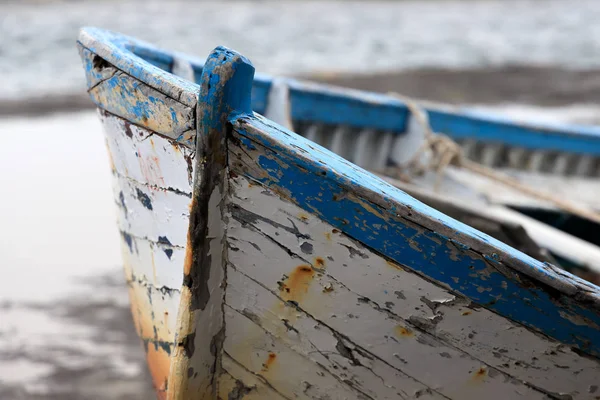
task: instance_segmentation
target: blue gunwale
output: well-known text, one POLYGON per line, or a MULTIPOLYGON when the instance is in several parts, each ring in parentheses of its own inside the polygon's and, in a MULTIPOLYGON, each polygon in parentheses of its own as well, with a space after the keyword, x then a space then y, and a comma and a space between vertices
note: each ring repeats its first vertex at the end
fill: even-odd
POLYGON ((301 208, 313 214, 382 255, 428 278, 484 307, 591 355, 600 356, 600 288, 530 257, 503 243, 429 207, 366 171, 352 164, 324 148, 257 115, 233 114, 230 119, 237 139, 246 152, 253 152, 256 169, 235 170, 249 178, 270 188, 301 208))
MULTIPOLYGON (((536 124, 516 123, 500 116, 461 109, 426 106, 433 129, 456 139, 471 138, 531 149, 567 152, 600 156, 600 127, 589 127, 561 124, 536 124)), ((340 88, 328 85, 308 83, 288 78, 292 118, 296 121, 314 122, 383 130, 401 134, 405 132, 409 114, 407 107, 402 101, 387 95, 340 88)), ((170 73, 175 57, 191 63, 197 83, 202 73, 203 61, 186 55, 161 50, 147 43, 122 35, 95 28, 84 28, 81 32, 79 41, 82 46, 104 58, 116 67, 165 94, 190 106, 195 106, 200 88, 196 83, 187 81, 170 73)), ((252 105, 254 111, 261 114, 265 112, 272 79, 265 75, 256 75, 253 82, 252 105)))
MULTIPOLYGON (((317 216, 377 252, 495 312, 594 356, 600 356, 600 288, 538 261, 506 245, 423 204, 400 190, 316 144, 251 112, 249 106, 254 96, 247 90, 234 90, 238 87, 249 89, 252 84, 256 87, 251 64, 241 56, 237 59, 244 70, 226 90, 216 94, 200 90, 200 86, 177 77, 134 55, 132 50, 141 54, 152 49, 139 42, 97 30, 87 30, 81 34, 81 44, 132 76, 174 98, 228 110, 227 124, 231 124, 241 146, 257 155, 253 160, 258 169, 241 171, 249 178, 268 186, 301 208, 317 216)), ((386 108, 401 111, 404 107, 398 100, 379 95, 340 90, 334 91, 320 85, 314 86, 290 81, 291 92, 303 92, 307 108, 314 97, 323 96, 321 100, 337 98, 343 107, 386 108)), ((199 115, 198 132, 208 127, 225 138, 227 130, 213 112, 199 115)), ((167 66, 168 57, 163 54, 152 60, 158 65, 167 66)), ((220 83, 219 73, 209 74, 207 69, 202 75, 220 83)), ((374 118, 366 113, 355 118, 374 118)), ((322 111, 330 114, 336 110, 329 108, 322 111)), ((230 54, 237 54, 226 49, 219 49, 230 54)), ((552 132, 565 135, 569 132, 552 132)))

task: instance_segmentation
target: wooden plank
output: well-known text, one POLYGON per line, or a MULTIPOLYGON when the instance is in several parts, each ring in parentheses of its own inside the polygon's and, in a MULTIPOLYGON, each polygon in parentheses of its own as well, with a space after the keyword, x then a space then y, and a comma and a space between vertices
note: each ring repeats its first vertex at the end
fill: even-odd
MULTIPOLYGON (((231 244, 230 261, 240 270, 283 299, 287 296, 281 289, 281 274, 291 276, 297 264, 304 263, 318 273, 306 282, 309 286, 307 293, 300 298, 292 299, 305 311, 310 306, 310 317, 332 313, 340 320, 347 304, 369 304, 407 322, 407 329, 414 332, 427 332, 437 340, 480 361, 485 368, 492 368, 545 393, 568 394, 574 398, 585 398, 586 393, 581 388, 593 385, 600 371, 598 362, 580 355, 558 342, 541 335, 483 308, 477 307, 468 300, 436 285, 402 267, 379 256, 334 228, 296 206, 278 199, 276 194, 239 176, 231 182, 232 198, 232 219, 237 220, 237 224, 231 223, 228 229, 231 244), (343 301, 341 297, 331 306, 327 299, 336 296, 339 287, 357 294, 355 301, 343 301), (249 252, 261 251, 251 259, 249 252), (328 294, 324 300, 319 291, 328 294)), ((274 317, 279 324, 279 333, 286 338, 286 330, 281 327, 282 308, 273 307, 276 300, 253 299, 262 291, 251 282, 235 283, 235 273, 228 273, 228 298, 240 312, 245 306, 269 324, 274 317)), ((363 321, 368 313, 357 307, 348 311, 363 321)), ((345 326, 339 329, 342 334, 352 336, 354 327, 345 326)), ((292 309, 287 321, 296 320, 297 312, 292 309)), ((434 351, 451 354, 438 348, 434 351)), ((293 324, 304 335, 304 330, 293 324)))
POLYGON ((600 354, 600 290, 571 276, 558 274, 552 266, 541 263, 501 243, 426 206, 357 167, 296 135, 266 124, 259 116, 241 116, 234 120, 234 131, 230 159, 235 172, 257 180, 308 212, 315 215, 387 257, 449 287, 480 305, 590 354, 600 354))
POLYGON ((147 239, 153 242, 167 244, 185 249, 187 241, 187 234, 189 219, 189 207, 192 200, 185 195, 170 191, 144 185, 115 174, 113 180, 115 202, 118 206, 118 222, 120 230, 138 238, 147 239))
POLYGON ((246 317, 228 307, 225 307, 226 324, 228 331, 225 337, 224 351, 249 371, 263 378, 278 392, 287 398, 312 399, 326 398, 326 396, 332 399, 360 399, 362 394, 332 377, 326 369, 314 363, 292 350, 278 338, 265 331, 246 317))
POLYGON ((107 145, 113 168, 118 174, 148 186, 176 192, 187 195, 191 198, 193 174, 194 176, 193 150, 173 140, 161 136, 141 127, 131 124, 126 120, 111 114, 100 111, 100 118, 104 129, 107 145))
MULTIPOLYGON (((579 154, 600 155, 600 130, 596 127, 573 126, 561 124, 529 124, 516 122, 496 115, 422 102, 423 107, 428 111, 432 128, 455 139, 474 138, 481 141, 538 150, 558 151, 579 154)), ((391 96, 288 79, 286 83, 289 88, 291 117, 294 122, 311 122, 382 130, 400 134, 405 133, 410 114, 405 103, 391 96)), ((85 28, 80 34, 79 41, 80 45, 141 82, 190 107, 194 107, 197 102, 199 89, 197 84, 167 72, 176 57, 182 56, 160 50, 146 43, 126 36, 92 28, 85 28)), ((265 113, 273 80, 270 76, 256 76, 252 93, 252 107, 256 112, 265 113)), ((195 76, 199 76, 202 68, 201 63, 189 57, 185 57, 192 65, 195 76)), ((92 76, 90 69, 93 63, 85 62, 87 75, 92 76)))
MULTIPOLYGON (((350 342, 346 335, 335 330, 295 308, 291 308, 283 301, 258 283, 232 267, 228 268, 228 282, 226 303, 239 314, 244 316, 250 321, 244 321, 245 325, 252 322, 258 325, 262 330, 275 337, 285 346, 326 370, 328 379, 344 383, 368 398, 385 399, 409 398, 434 399, 445 398, 436 392, 375 356, 368 350, 350 342)), ((260 339, 252 343, 252 338, 243 340, 244 348, 238 350, 243 353, 260 346, 260 339)), ((297 386, 301 381, 308 378, 295 374, 287 379, 297 386)), ((240 327, 228 325, 227 333, 235 336, 240 327)), ((276 387, 280 386, 275 382, 271 382, 268 375, 263 378, 276 387)), ((305 389, 307 385, 296 387, 296 391, 305 389)), ((287 365, 280 365, 279 369, 286 371, 287 365)), ((311 386, 316 384, 305 380, 311 386)))
POLYGON ((225 203, 223 198, 227 190, 227 180, 225 170, 227 166, 226 140, 228 115, 238 113, 251 113, 250 100, 254 68, 248 60, 229 49, 218 47, 210 54, 202 73, 199 100, 196 114, 199 121, 195 157, 196 163, 187 239, 183 282, 176 335, 176 347, 173 353, 169 382, 168 399, 207 398, 216 398, 218 377, 221 373, 220 357, 225 337, 225 320, 223 308, 226 269, 224 255, 226 249, 223 216, 225 203))
POLYGON ((222 364, 223 372, 219 378, 218 393, 220 399, 227 400, 246 399, 244 400, 263 399, 282 400, 286 398, 270 387, 266 381, 246 369, 240 364, 225 353, 222 356, 222 364))
POLYGON ((195 124, 194 109, 180 103, 121 71, 117 72, 90 89, 89 94, 93 102, 99 107, 124 119, 192 147, 194 142, 195 124))
POLYGON ((183 267, 185 255, 185 249, 182 247, 173 246, 166 243, 155 242, 145 239, 133 236, 129 233, 125 232, 121 232, 121 244, 126 277, 128 281, 141 281, 160 290, 174 290, 179 291, 183 282, 183 267))

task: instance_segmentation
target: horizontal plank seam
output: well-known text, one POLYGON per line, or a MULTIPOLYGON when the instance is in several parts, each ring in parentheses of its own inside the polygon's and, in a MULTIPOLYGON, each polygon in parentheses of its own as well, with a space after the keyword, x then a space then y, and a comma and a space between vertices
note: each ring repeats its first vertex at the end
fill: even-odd
MULTIPOLYGON (((479 242, 483 248, 479 250, 467 245, 467 248, 485 259, 493 253, 501 253, 505 259, 513 261, 516 265, 513 267, 507 265, 502 260, 496 261, 501 265, 508 270, 520 273, 535 281, 560 291, 565 295, 574 299, 579 299, 578 295, 584 297, 581 301, 590 301, 597 309, 600 305, 597 298, 593 296, 586 296, 589 291, 578 282, 570 280, 567 284, 571 286, 575 289, 575 293, 569 294, 565 292, 565 288, 558 285, 550 279, 541 279, 544 277, 529 273, 532 272, 539 272, 531 269, 528 265, 506 253, 501 249, 496 249, 477 238, 471 237, 465 234, 461 234, 461 239, 474 240, 479 242), (490 253, 486 256, 485 251, 490 253)), ((249 140, 260 148, 264 148, 276 154, 276 151, 259 142, 245 134, 243 127, 234 127, 234 131, 239 135, 249 140)), ((418 226, 431 233, 437 234, 435 229, 424 226, 418 221, 397 213, 392 213, 396 217, 418 226)), ((360 196, 359 199, 388 213, 390 212, 385 206, 364 198, 364 196, 360 196)), ((352 190, 346 185, 333 180, 334 183, 344 190, 352 190)), ((441 228, 447 230, 446 226, 434 219, 430 220, 441 228)), ((244 121, 253 129, 260 131, 260 128, 254 128, 251 123, 244 121)), ((345 175, 336 173, 340 177, 350 179, 345 175)), ((286 198, 285 194, 278 191, 279 196, 286 198)), ((448 238, 450 242, 464 243, 448 238)), ((503 272, 494 266, 494 267, 500 274, 504 275, 503 272)), ((380 196, 380 193, 370 191, 376 196, 380 196)), ((375 253, 380 254, 378 251, 372 249, 375 253)), ((413 272, 421 274, 417 270, 413 272)), ((557 273, 551 269, 553 274, 557 273)), ((275 130, 280 128, 273 127, 275 130)), ((254 180, 252 177, 247 178, 254 180)))
POLYGON ((172 288, 165 285, 159 287, 148 280, 144 278, 140 278, 138 274, 137 276, 134 272, 133 274, 136 279, 127 279, 126 284, 132 288, 135 283, 139 286, 156 290, 164 295, 168 294, 171 295, 174 293, 180 294, 180 288, 172 288))
MULTIPOLYGON (((188 108, 194 108, 184 103, 179 99, 177 99, 163 92, 159 89, 153 86, 146 82, 144 82, 137 78, 118 68, 113 64, 109 62, 112 68, 133 79, 155 90, 163 95, 168 98, 188 108)), ((93 55, 101 58, 108 63, 104 58, 84 45, 84 44, 79 41, 76 42, 84 49, 89 51, 93 55)), ((181 97, 181 91, 180 94, 181 97)), ((164 71, 167 72, 169 71, 164 71)))
MULTIPOLYGON (((576 292, 572 294, 563 293, 561 287, 557 288, 549 283, 529 274, 521 269, 508 266, 503 261, 498 261, 498 265, 494 265, 488 261, 484 253, 469 246, 467 249, 457 245, 461 243, 452 239, 446 239, 462 252, 470 252, 482 258, 485 263, 502 275, 506 276, 501 269, 503 268, 509 271, 516 272, 524 275, 528 278, 560 291, 565 296, 575 301, 592 302, 592 307, 597 309, 598 303, 595 297, 589 298, 585 298, 586 293, 590 293, 587 288, 576 282, 568 282, 574 287, 576 292)), ((422 272, 403 265, 403 268, 421 277, 427 281, 444 288, 451 292, 458 297, 465 297, 445 283, 436 281, 422 272)), ((480 305, 488 310, 519 325, 530 331, 555 340, 536 328, 526 325, 507 316, 500 314, 496 311, 484 305, 480 305)), ((425 231, 436 235, 437 233, 431 228, 424 226, 417 221, 409 219, 402 215, 393 214, 398 218, 419 227, 425 231)), ((381 209, 384 211, 389 212, 386 208, 363 197, 359 198, 368 204, 381 209)), ((237 133, 251 141, 262 148, 269 148, 238 131, 237 133)), ((373 252, 385 258, 397 262, 396 261, 365 244, 364 246, 368 248, 373 252)), ((264 186, 261 182, 246 174, 242 171, 239 171, 244 177, 260 185, 264 186)), ((275 188, 271 188, 281 197, 289 201, 288 197, 283 193, 275 188)), ((340 185, 343 189, 348 190, 344 185, 340 185)), ((269 149, 273 153, 277 154, 276 151, 269 149)), ((536 295, 532 292, 532 296, 536 295)), ((588 306, 586 304, 580 306, 588 306)), ((353 238, 355 240, 361 241, 353 238)))
MULTIPOLYGON (((439 395, 449 400, 451 399, 439 392, 418 379, 408 374, 404 371, 384 360, 379 357, 360 345, 356 343, 345 335, 339 332, 321 320, 313 316, 305 310, 299 305, 293 304, 294 308, 316 322, 326 327, 331 332, 344 338, 346 341, 370 356, 391 368, 412 379, 425 387, 430 389, 439 395)), ((246 274, 242 271, 238 269, 233 264, 229 264, 232 268, 245 277, 260 286, 275 297, 284 304, 289 305, 289 303, 283 299, 277 294, 262 283, 246 274)))
POLYGON ((292 400, 292 399, 284 395, 271 385, 271 383, 266 380, 263 376, 252 371, 242 364, 236 359, 229 354, 226 350, 222 350, 223 354, 230 358, 234 363, 247 372, 253 375, 268 387, 282 397, 288 400, 292 400))
MULTIPOLYGON (((315 271, 321 272, 342 286, 351 293, 358 297, 366 299, 371 307, 380 312, 395 320, 403 322, 415 330, 420 332, 425 335, 429 336, 462 354, 464 354, 485 365, 490 369, 494 370, 503 375, 519 381, 535 390, 542 392, 544 394, 549 394, 529 382, 528 382, 518 378, 487 363, 465 350, 460 348, 440 337, 439 337, 406 319, 385 308, 383 308, 376 302, 369 298, 355 292, 350 289, 344 284, 327 273, 325 269, 316 268, 312 263, 307 261, 315 271)), ((246 224, 255 228, 256 232, 262 235, 272 241, 274 239, 265 234, 258 228, 251 224, 246 224)), ((297 257, 301 259, 303 258, 292 252, 297 257)), ((303 312, 310 316, 311 315, 302 309, 303 312)), ((246 276, 242 271, 237 271, 246 276)), ((261 286, 270 291, 270 290, 262 285, 261 286)), ((280 298, 276 295, 281 301, 285 301, 280 298)), ((323 322, 316 319, 315 320, 319 322, 323 322)), ((459 296, 458 297, 463 298, 463 296, 459 296)), ((249 277, 247 277, 250 279, 255 280, 249 277)))
POLYGON ((172 187, 162 187, 157 185, 153 185, 146 183, 141 182, 133 178, 124 175, 115 170, 112 170, 113 174, 120 178, 122 178, 130 182, 140 186, 146 187, 153 190, 173 193, 175 194, 184 196, 190 198, 192 197, 192 193, 183 191, 172 187))
POLYGON ((123 230, 119 230, 120 234, 125 234, 137 240, 141 240, 149 242, 155 245, 164 246, 185 250, 185 246, 170 244, 155 241, 155 240, 150 239, 147 237, 138 236, 129 232, 123 230))
MULTIPOLYGON (((285 346, 290 350, 297 354, 308 361, 315 364, 319 366, 324 370, 337 381, 344 386, 348 388, 352 391, 355 391, 366 397, 370 400, 375 400, 375 399, 357 388, 343 381, 340 377, 333 373, 326 367, 314 360, 310 359, 309 354, 304 354, 288 346, 285 346)), ((249 318, 241 312, 227 304, 224 305, 228 308, 257 326, 268 336, 274 339, 278 338, 260 324, 253 320, 249 318)), ((314 347, 316 351, 324 357, 329 358, 324 354, 307 338, 305 339, 314 347)))

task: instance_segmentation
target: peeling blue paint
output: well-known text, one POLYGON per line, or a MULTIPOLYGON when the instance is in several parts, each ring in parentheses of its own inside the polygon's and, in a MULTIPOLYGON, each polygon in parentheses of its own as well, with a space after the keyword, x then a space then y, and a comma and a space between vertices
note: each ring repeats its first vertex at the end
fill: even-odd
MULTIPOLYGON (((581 154, 600 155, 600 128, 558 124, 523 124, 486 113, 472 111, 427 107, 432 128, 436 131, 442 132, 454 139, 468 138, 537 150, 554 150, 581 154)), ((288 78, 292 120, 384 130, 401 134, 405 132, 409 115, 407 106, 398 99, 381 94, 363 92, 307 83, 288 78)), ((109 53, 108 61, 119 69, 164 93, 192 107, 199 90, 197 83, 187 81, 170 73, 175 54, 161 50, 147 43, 122 35, 94 28, 87 28, 82 31, 80 42, 93 52, 109 53), (180 91, 186 95, 179 96, 180 91)), ((260 114, 265 112, 272 79, 265 75, 256 75, 252 91, 252 109, 260 114)), ((200 82, 203 66, 203 61, 186 55, 177 54, 176 56, 189 62, 192 66, 196 82, 200 82)), ((92 71, 86 66, 87 76, 92 71)))
POLYGON ((538 330, 566 344, 573 345, 590 354, 600 355, 600 317, 593 305, 585 304, 515 270, 506 276, 493 266, 501 262, 509 268, 516 262, 551 280, 569 281, 569 276, 558 276, 537 261, 498 241, 428 207, 365 171, 295 134, 278 128, 261 117, 243 116, 232 120, 235 130, 240 136, 240 143, 249 151, 254 150, 247 145, 252 142, 254 147, 264 146, 255 160, 260 172, 247 171, 247 176, 284 195, 297 205, 327 222, 359 241, 393 260, 458 292, 475 302, 511 319, 538 330), (395 216, 401 208, 407 207, 429 219, 438 221, 459 236, 453 238, 413 226, 403 219, 395 216), (467 238, 493 246, 498 250, 478 256, 461 243, 467 238), (371 192, 382 200, 385 194, 389 202, 383 207, 363 199, 355 193, 358 188, 371 192), (348 210, 360 209, 360 222, 355 224, 348 221, 352 216, 348 210), (327 194, 328 200, 322 201, 320 194, 327 194), (389 229, 377 229, 384 225, 389 229))

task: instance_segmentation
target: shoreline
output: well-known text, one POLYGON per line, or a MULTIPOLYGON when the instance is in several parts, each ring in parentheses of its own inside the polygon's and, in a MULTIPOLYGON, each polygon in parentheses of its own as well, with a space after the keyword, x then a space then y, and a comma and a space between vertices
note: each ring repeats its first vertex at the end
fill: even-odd
MULTIPOLYGON (((588 104, 600 104, 600 69, 590 70, 572 70, 556 67, 506 66, 483 69, 471 69, 455 70, 436 68, 394 71, 368 74, 355 73, 313 73, 295 77, 299 79, 357 89, 384 93, 395 92, 418 99, 454 105, 474 104, 484 106, 488 105, 513 104, 547 107, 561 107, 588 104)), ((94 106, 83 89, 80 93, 72 93, 44 94, 39 96, 19 99, 0 99, 0 117, 23 116, 38 116, 61 112, 72 112, 93 109, 94 106)))

